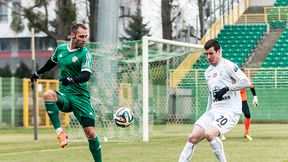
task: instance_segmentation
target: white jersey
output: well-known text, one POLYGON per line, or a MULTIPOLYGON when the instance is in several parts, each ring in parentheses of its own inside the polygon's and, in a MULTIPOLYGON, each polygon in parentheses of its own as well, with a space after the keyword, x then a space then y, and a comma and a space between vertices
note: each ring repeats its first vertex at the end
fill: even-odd
POLYGON ((248 88, 249 86, 249 81, 245 74, 242 72, 236 64, 226 59, 222 58, 220 58, 219 63, 215 66, 211 65, 206 69, 205 74, 205 78, 208 84, 209 93, 208 100, 207 110, 206 111, 212 110, 213 111, 218 111, 233 112, 239 114, 243 113, 242 112, 242 105, 240 93, 239 89, 248 88), (214 97, 216 92, 225 87, 226 85, 229 89, 230 90, 223 95, 223 100, 219 101, 214 97))

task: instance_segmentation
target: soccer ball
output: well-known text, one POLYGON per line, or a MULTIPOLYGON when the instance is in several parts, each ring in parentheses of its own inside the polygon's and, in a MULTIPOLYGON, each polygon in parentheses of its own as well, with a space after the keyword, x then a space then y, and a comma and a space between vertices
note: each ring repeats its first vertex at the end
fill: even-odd
POLYGON ((134 120, 134 116, 133 113, 129 108, 125 107, 122 107, 120 108, 115 112, 114 117, 115 124, 120 127, 124 127, 123 128, 130 126, 133 122, 134 120))

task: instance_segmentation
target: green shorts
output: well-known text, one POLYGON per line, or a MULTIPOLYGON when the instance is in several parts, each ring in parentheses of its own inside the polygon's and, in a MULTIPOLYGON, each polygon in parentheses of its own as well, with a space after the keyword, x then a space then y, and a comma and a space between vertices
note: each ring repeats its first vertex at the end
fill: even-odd
POLYGON ((60 111, 65 112, 73 112, 75 116, 82 126, 83 127, 91 126, 95 126, 95 117, 94 110, 90 102, 90 98, 89 98, 85 96, 67 95, 57 91, 55 91, 57 95, 58 99, 58 100, 56 103, 60 111), (88 117, 88 121, 87 119, 88 117))

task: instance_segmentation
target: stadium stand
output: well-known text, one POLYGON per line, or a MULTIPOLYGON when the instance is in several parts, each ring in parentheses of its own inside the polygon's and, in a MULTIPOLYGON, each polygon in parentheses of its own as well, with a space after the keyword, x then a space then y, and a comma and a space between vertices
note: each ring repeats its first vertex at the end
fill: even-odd
MULTIPOLYGON (((250 53, 252 53, 255 47, 267 31, 267 25, 265 24, 243 24, 241 25, 225 25, 224 27, 218 35, 216 39, 219 41, 222 47, 223 51, 222 50, 223 57, 228 59, 234 62, 239 66, 243 66, 248 58, 250 53)), ((204 69, 208 67, 208 63, 206 60, 205 56, 202 55, 197 61, 196 64, 194 64, 193 68, 200 69, 204 69)))
MULTIPOLYGON (((247 24, 225 25, 216 38, 220 43, 222 47, 223 51, 222 53, 223 57, 235 62, 238 66, 243 67, 249 67, 248 65, 252 57, 255 57, 255 50, 261 47, 261 39, 266 39, 262 36, 265 36, 269 31, 268 30, 283 32, 279 39, 277 40, 276 44, 271 46, 269 50, 266 54, 266 58, 262 60, 262 68, 284 68, 288 67, 288 25, 288 0, 276 0, 273 7, 265 7, 265 11, 263 19, 265 23, 261 23, 255 24, 253 23, 247 24)), ((285 70, 278 69, 277 72, 268 70, 264 71, 259 70, 251 76, 252 81, 261 84, 263 81, 263 86, 273 87, 276 79, 279 85, 276 85, 281 87, 282 83, 287 83, 288 81, 286 77, 287 75, 285 70), (267 83, 271 81, 271 84, 267 83)), ((206 69, 209 65, 204 55, 202 55, 196 62, 191 69, 206 69)), ((195 75, 195 71, 192 71, 184 77, 178 87, 189 86, 189 82, 194 81, 190 79, 195 75)), ((261 67, 261 61, 260 63, 258 67, 261 67)), ((201 70, 197 72, 201 72, 201 70)))
POLYGON ((277 0, 274 4, 274 6, 268 9, 267 14, 268 14, 267 19, 267 20, 269 24, 272 29, 285 29, 288 18, 288 1, 286 0, 277 0))
MULTIPOLYGON (((288 1, 286 0, 276 0, 276 3, 275 1, 274 6, 288 6, 288 1)), ((286 11, 286 13, 287 13, 287 12, 286 11)))
POLYGON ((285 30, 277 41, 272 50, 268 55, 262 65, 263 68, 281 68, 288 67, 288 62, 287 58, 288 52, 288 44, 287 46, 288 40, 288 30, 287 26, 288 14, 288 1, 286 0, 277 0, 274 4, 275 8, 273 8, 269 10, 268 21, 269 24, 271 29, 285 29, 285 30))
POLYGON ((277 42, 272 50, 266 58, 262 65, 262 67, 267 68, 287 67, 288 65, 288 57, 287 59, 288 53, 288 28, 285 29, 285 30, 280 37, 280 38, 277 42))

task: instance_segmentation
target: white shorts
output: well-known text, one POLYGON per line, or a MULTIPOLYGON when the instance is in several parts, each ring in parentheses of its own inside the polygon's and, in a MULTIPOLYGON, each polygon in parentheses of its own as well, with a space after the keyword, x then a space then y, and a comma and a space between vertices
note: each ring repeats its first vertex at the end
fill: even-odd
POLYGON ((213 126, 217 127, 218 131, 219 129, 220 134, 222 134, 226 133, 236 126, 239 120, 240 116, 241 115, 233 112, 223 112, 211 111, 211 110, 206 112, 194 123, 200 126, 205 130, 207 130, 208 127, 213 126))

